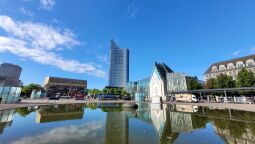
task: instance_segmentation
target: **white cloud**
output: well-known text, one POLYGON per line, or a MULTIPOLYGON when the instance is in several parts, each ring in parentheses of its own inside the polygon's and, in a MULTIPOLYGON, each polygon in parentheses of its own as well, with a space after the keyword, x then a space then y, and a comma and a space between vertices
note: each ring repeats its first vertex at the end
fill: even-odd
POLYGON ((51 10, 56 4, 55 0, 40 0, 41 7, 47 10, 51 10))
POLYGON ((231 54, 234 56, 239 56, 241 52, 242 51, 238 50, 234 52, 231 54))
POLYGON ((25 15, 32 17, 34 14, 34 13, 30 11, 25 9, 22 7, 20 7, 20 12, 25 15))
POLYGON ((30 59, 37 62, 42 64, 54 66, 65 71, 79 73, 85 73, 91 75, 99 77, 105 77, 105 72, 99 69, 91 63, 81 63, 76 60, 71 60, 65 59, 61 56, 57 54, 58 51, 73 47, 73 46, 80 45, 80 41, 76 40, 74 34, 70 30, 64 29, 63 32, 58 32, 60 31, 50 26, 43 24, 39 23, 25 22, 14 21, 9 17, 0 15, 0 28, 4 29, 8 33, 9 37, 4 36, 0 36, 0 52, 8 52, 18 56, 22 58, 30 59))
POLYGON ((51 130, 44 133, 33 136, 28 137, 24 137, 20 139, 13 142, 11 143, 16 144, 36 144, 55 143, 66 143, 71 141, 72 139, 73 143, 75 140, 77 143, 81 143, 85 141, 89 141, 93 142, 97 137, 98 136, 98 132, 102 127, 103 129, 103 123, 101 122, 92 122, 88 123, 80 125, 73 125, 62 127, 55 128, 51 130))
POLYGON ((136 16, 138 9, 138 8, 135 3, 136 2, 133 2, 129 4, 128 7, 127 14, 129 18, 134 18, 136 16))
POLYGON ((100 55, 96 57, 97 59, 103 62, 107 62, 107 56, 105 55, 100 55))
POLYGON ((17 37, 21 39, 24 39, 31 42, 32 46, 35 48, 46 48, 47 50, 54 49, 59 46, 71 47, 72 46, 77 45, 80 43, 78 41, 74 39, 74 35, 71 31, 67 29, 63 30, 63 33, 58 32, 57 30, 50 26, 38 23, 25 22, 25 23, 13 21, 10 17, 6 16, 1 16, 0 14, 0 27, 1 27, 6 31, 12 35, 17 37))

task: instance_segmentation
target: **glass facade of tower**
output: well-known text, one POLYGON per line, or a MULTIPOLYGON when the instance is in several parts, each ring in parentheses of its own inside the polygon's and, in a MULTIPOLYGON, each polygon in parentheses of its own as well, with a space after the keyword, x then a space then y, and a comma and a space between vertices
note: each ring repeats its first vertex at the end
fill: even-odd
POLYGON ((112 87, 126 87, 126 83, 129 81, 129 50, 127 49, 123 49, 119 48, 113 40, 111 42, 110 65, 109 80, 109 86, 112 87))

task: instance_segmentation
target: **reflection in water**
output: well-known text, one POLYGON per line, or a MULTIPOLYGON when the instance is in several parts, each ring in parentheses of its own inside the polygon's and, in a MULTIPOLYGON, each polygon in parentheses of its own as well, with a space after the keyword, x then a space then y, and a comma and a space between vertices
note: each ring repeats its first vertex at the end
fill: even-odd
POLYGON ((38 111, 37 110, 36 121, 38 123, 42 123, 51 122, 60 121, 69 120, 82 119, 84 114, 82 105, 78 104, 74 105, 58 105, 52 106, 54 105, 40 107, 38 111))
POLYGON ((67 143, 65 144, 76 143, 81 143, 85 141, 92 143, 93 143, 94 139, 96 139, 97 138, 95 133, 103 127, 102 123, 98 121, 94 121, 92 122, 80 125, 69 125, 61 127, 54 128, 49 131, 33 136, 27 136, 12 142, 14 144, 48 144, 55 143, 60 144, 67 143))
POLYGON ((128 142, 128 119, 125 114, 125 112, 109 112, 107 113, 106 124, 106 135, 105 133, 106 138, 105 143, 108 144, 127 144, 128 142))
POLYGON ((38 108, 38 106, 34 106, 36 107, 27 107, 17 108, 16 112, 20 115, 20 116, 25 117, 31 113, 37 110, 38 108))
POLYGON ((255 144, 255 113, 224 109, 214 109, 205 107, 201 107, 189 105, 174 105, 140 104, 138 109, 124 109, 121 104, 105 104, 85 104, 45 106, 25 108, 14 110, 10 110, 0 111, 0 135, 1 143, 47 143, 100 143, 111 144, 144 143, 195 143, 215 143, 219 144, 224 143, 255 144), (18 131, 17 123, 15 123, 22 119, 29 121, 33 120, 34 124, 28 123, 24 126, 29 128, 26 134, 18 133, 14 135, 9 135, 18 131), (26 119, 29 114, 36 114, 36 122, 32 119, 26 119), (36 135, 29 131, 31 129, 35 129, 36 135), (86 116, 83 115, 86 108, 86 116), (68 120, 76 120, 75 123, 68 120), (14 116, 15 112, 19 114, 14 116), (62 121, 60 125, 59 121, 62 121))
POLYGON ((179 133, 182 132, 188 132, 193 130, 192 122, 192 118, 191 114, 185 113, 174 112, 170 112, 170 120, 172 131, 173 132, 179 133))
POLYGON ((255 117, 255 113, 221 109, 222 110, 214 109, 214 110, 207 108, 203 107, 192 106, 176 105, 174 109, 169 105, 158 106, 151 107, 151 117, 161 143, 203 143, 226 143, 251 144, 255 143, 255 125, 254 121, 255 117))
POLYGON ((6 110, 0 111, 0 134, 1 134, 3 133, 5 128, 8 127, 10 127, 12 125, 13 117, 15 113, 16 110, 14 109, 10 110, 6 110))
POLYGON ((196 105, 176 105, 176 111, 181 112, 190 113, 194 113, 198 111, 198 106, 196 105))

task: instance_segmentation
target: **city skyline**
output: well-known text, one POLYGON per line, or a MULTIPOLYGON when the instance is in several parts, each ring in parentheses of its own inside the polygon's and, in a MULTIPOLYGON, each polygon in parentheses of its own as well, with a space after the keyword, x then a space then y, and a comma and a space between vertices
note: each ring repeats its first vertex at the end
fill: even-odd
POLYGON ((184 72, 196 76, 202 80, 204 73, 212 63, 249 55, 255 53, 255 28, 253 27, 255 10, 253 8, 255 2, 251 0, 243 1, 222 0, 210 1, 205 1, 201 0, 193 1, 163 1, 159 2, 147 1, 134 1, 126 0, 122 1, 112 0, 107 1, 91 0, 86 1, 78 0, 74 2, 69 1, 49 0, 40 0, 36 1, 28 0, 20 0, 12 1, 0 0, 0 63, 11 63, 16 64, 22 67, 21 79, 25 84, 32 83, 43 84, 45 76, 52 76, 79 79, 86 79, 88 82, 88 88, 102 88, 108 84, 108 78, 110 54, 109 49, 109 41, 112 39, 116 40, 120 45, 129 48, 130 52, 130 81, 132 81, 146 77, 151 76, 155 61, 164 62, 177 72, 184 72))

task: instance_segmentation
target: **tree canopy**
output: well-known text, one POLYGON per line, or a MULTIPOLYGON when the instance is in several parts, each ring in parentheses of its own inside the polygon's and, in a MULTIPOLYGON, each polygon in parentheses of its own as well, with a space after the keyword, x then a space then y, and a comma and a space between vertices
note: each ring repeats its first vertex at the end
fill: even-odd
POLYGON ((23 95, 28 96, 30 96, 32 92, 32 90, 35 90, 33 89, 38 90, 42 90, 42 87, 38 84, 30 83, 32 84, 27 85, 22 88, 22 95, 25 96, 23 95))
POLYGON ((217 76, 217 83, 216 84, 217 88, 234 88, 235 86, 235 82, 232 77, 224 74, 221 74, 217 76))
POLYGON ((250 87, 255 85, 255 80, 254 73, 252 72, 247 71, 249 70, 243 69, 238 73, 236 83, 237 88, 238 87, 250 87))
POLYGON ((88 89, 88 94, 91 95, 97 95, 103 93, 98 89, 90 89, 89 91, 88 89))
POLYGON ((215 78, 211 78, 207 80, 205 84, 205 89, 213 89, 217 88, 217 79, 215 78))
POLYGON ((195 79, 191 78, 193 79, 188 79, 187 82, 187 89, 190 90, 194 90, 203 89, 203 87, 201 83, 199 83, 197 79, 195 79))

